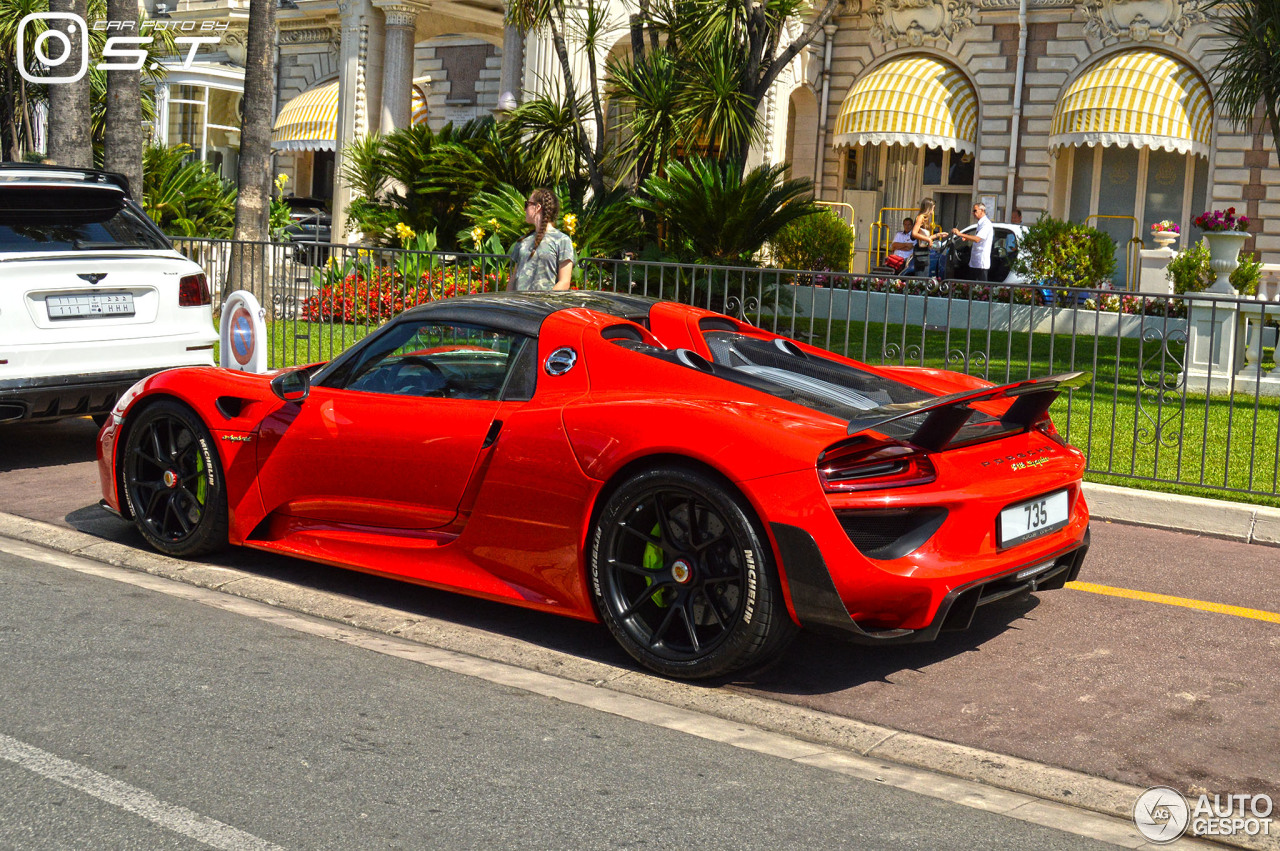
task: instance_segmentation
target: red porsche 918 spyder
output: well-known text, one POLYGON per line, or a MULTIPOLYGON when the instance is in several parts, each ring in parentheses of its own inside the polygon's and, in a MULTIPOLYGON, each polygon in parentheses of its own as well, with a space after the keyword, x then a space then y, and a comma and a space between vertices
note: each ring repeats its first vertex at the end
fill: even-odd
POLYGON ((468 295, 409 309, 329 363, 260 375, 203 367, 169 370, 138 383, 121 398, 98 438, 103 505, 130 519, 154 548, 178 558, 207 553, 229 542, 603 623, 639 663, 668 677, 708 677, 760 666, 777 656, 799 628, 834 631, 870 644, 926 641, 969 626, 977 607, 1024 591, 1060 588, 1077 575, 1089 544, 1089 516, 1081 488, 1084 456, 1059 437, 1046 411, 1057 395, 1086 381, 1082 373, 995 386, 966 375, 922 368, 869 366, 703 309, 622 294, 568 292, 468 295))

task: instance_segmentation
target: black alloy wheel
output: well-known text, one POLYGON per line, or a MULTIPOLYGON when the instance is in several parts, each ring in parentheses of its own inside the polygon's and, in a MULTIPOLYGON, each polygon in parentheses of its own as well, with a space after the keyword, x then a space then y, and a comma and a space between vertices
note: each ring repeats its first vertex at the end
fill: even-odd
POLYGON ((170 556, 189 557, 212 552, 226 545, 228 522, 224 477, 211 435, 196 413, 179 402, 166 400, 145 408, 133 422, 127 423, 128 432, 122 461, 125 497, 139 531, 154 548, 170 556))
POLYGON ((796 630, 783 604, 770 548, 742 498, 708 475, 680 468, 644 472, 622 484, 607 501, 594 530, 590 563, 593 596, 604 621, 624 648, 643 665, 665 675, 686 678, 710 677, 764 664, 781 652, 796 630))

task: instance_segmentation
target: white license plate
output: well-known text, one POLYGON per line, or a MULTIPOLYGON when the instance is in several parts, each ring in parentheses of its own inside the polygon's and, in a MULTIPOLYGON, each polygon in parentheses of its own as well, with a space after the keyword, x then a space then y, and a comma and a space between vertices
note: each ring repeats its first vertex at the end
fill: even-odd
POLYGON ((47 296, 45 300, 50 320, 61 319, 106 316, 131 316, 135 314, 134 298, 132 293, 118 293, 96 294, 60 296, 47 296))
POLYGON ((1000 514, 998 528, 1000 547, 1005 548, 1049 533, 1064 527, 1069 519, 1068 493, 1064 490, 1055 492, 1005 508, 1000 514))

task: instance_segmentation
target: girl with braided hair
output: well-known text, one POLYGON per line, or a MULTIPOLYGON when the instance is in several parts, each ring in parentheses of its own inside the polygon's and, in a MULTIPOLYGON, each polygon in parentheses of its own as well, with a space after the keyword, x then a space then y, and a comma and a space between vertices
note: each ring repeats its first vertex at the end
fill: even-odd
POLYGON ((570 237, 557 229, 553 224, 559 214, 559 201, 554 192, 546 188, 538 188, 531 193, 525 206, 526 222, 536 227, 534 232, 513 246, 510 253, 511 265, 509 291, 533 291, 566 290, 570 288, 572 271, 575 260, 574 249, 570 237))

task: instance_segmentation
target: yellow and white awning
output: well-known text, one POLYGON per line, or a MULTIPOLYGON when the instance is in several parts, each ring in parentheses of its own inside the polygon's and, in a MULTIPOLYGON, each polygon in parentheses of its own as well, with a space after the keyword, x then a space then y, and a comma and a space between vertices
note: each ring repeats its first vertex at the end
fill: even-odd
POLYGON ((298 94, 286 104, 277 117, 272 132, 272 147, 277 150, 296 151, 334 151, 337 144, 337 125, 339 98, 339 80, 334 80, 298 94))
POLYGON ((426 123, 428 118, 428 110, 426 98, 423 89, 416 83, 412 86, 411 93, 411 124, 415 126, 426 123))
POLYGON ((954 65, 930 56, 917 55, 893 60, 862 76, 847 94, 836 121, 834 145, 896 144, 935 147, 976 154, 978 108, 975 92, 962 72, 954 65))
POLYGON ((1116 54, 1098 62, 1070 84, 1057 105, 1051 127, 1050 148, 1089 145, 1146 147, 1208 157, 1212 127, 1212 104, 1206 84, 1193 69, 1172 57, 1152 51, 1139 50, 1116 54))

